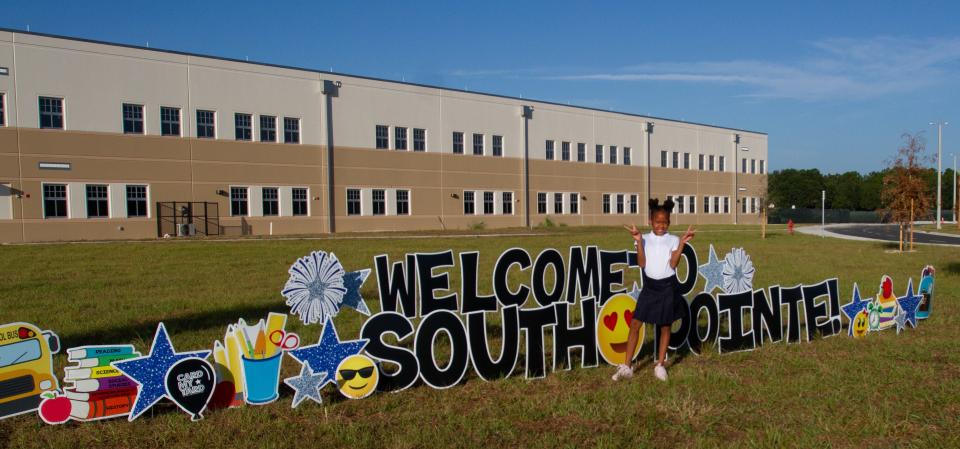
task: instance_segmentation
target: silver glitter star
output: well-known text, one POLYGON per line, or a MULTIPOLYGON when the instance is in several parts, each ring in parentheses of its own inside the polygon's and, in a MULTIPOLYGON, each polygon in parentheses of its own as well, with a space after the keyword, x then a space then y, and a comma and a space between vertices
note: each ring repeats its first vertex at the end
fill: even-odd
POLYGON ((905 327, 907 320, 907 313, 901 310, 900 313, 895 316, 896 331, 898 335, 905 327))
POLYGON ((698 273, 705 278, 706 282, 704 288, 704 292, 712 293, 715 288, 722 288, 723 282, 723 274, 722 274, 725 264, 718 259, 712 243, 709 248, 709 254, 708 263, 699 266, 698 273))
POLYGON ((300 403, 306 399, 310 399, 322 405, 322 399, 320 393, 320 388, 328 376, 326 372, 323 372, 315 374, 308 363, 303 363, 300 375, 295 377, 286 378, 282 381, 296 392, 292 403, 291 408, 296 408, 300 403))

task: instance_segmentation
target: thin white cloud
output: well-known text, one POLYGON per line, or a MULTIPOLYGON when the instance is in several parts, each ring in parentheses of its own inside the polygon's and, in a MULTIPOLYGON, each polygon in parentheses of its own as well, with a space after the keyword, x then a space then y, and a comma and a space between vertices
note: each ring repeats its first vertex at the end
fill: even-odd
POLYGON ((790 63, 747 60, 688 62, 661 62, 626 66, 612 71, 600 72, 581 70, 568 70, 566 74, 554 75, 558 70, 545 71, 540 69, 504 70, 461 72, 460 76, 503 76, 566 81, 655 82, 722 84, 742 87, 744 97, 779 98, 807 101, 818 101, 834 99, 866 99, 896 93, 912 92, 925 87, 954 82, 960 78, 960 38, 917 39, 886 37, 877 37, 868 39, 837 38, 811 42, 811 56, 790 63))

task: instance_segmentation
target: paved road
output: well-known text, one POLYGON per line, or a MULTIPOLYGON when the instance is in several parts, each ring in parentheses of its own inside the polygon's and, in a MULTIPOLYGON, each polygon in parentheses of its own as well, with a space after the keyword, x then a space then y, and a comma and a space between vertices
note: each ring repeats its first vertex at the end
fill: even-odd
MULTIPOLYGON (((895 242, 899 242, 899 229, 898 225, 893 224, 891 225, 853 225, 831 226, 826 230, 829 232, 850 236, 880 240, 895 242)), ((960 246, 960 236, 948 236, 940 234, 934 234, 922 232, 914 232, 914 243, 928 243, 937 244, 956 245, 960 246)))

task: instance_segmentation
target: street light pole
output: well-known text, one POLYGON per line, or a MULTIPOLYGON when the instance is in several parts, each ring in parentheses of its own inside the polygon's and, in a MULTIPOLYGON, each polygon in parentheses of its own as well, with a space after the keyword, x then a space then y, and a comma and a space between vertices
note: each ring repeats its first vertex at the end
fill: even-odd
POLYGON ((958 188, 957 183, 957 155, 955 152, 953 155, 954 162, 953 167, 953 202, 954 222, 960 226, 960 220, 958 220, 958 213, 960 210, 958 210, 956 197, 958 188))
POLYGON ((947 122, 930 122, 930 126, 936 124, 938 127, 938 155, 937 159, 938 165, 937 188, 937 205, 936 226, 938 230, 941 229, 942 220, 941 211, 941 200, 942 166, 941 162, 942 148, 942 126, 950 124, 947 122))

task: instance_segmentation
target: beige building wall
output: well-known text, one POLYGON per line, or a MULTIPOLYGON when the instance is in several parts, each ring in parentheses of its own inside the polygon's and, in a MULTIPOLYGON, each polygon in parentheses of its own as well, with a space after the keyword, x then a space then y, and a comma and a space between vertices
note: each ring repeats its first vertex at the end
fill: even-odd
POLYGON ((0 128, 0 242, 157 238, 156 202, 192 201, 216 204, 224 234, 284 235, 329 233, 331 216, 337 232, 518 227, 551 221, 569 225, 613 225, 646 221, 647 197, 695 196, 696 210, 675 215, 677 223, 757 223, 757 208, 745 214, 736 201, 746 197, 748 206, 763 207, 766 173, 750 172, 750 159, 768 164, 766 134, 584 108, 351 76, 35 34, 0 30, 0 66, 10 68, 9 76, 0 76, 6 126, 0 128), (68 186, 67 218, 44 218, 43 185, 52 183, 68 186), (63 98, 63 130, 39 129, 38 96, 63 98), (109 186, 109 217, 87 218, 85 188, 89 184, 109 186), (126 218, 125 185, 148 186, 148 217, 126 218), (143 135, 122 134, 122 104, 143 105, 143 135), (160 107, 175 107, 181 110, 181 136, 160 136, 160 107), (196 139, 196 110, 216 111, 216 138, 196 139), (691 169, 661 168, 659 163, 661 150, 691 153, 691 169), (252 140, 235 140, 234 116, 238 113, 252 115, 252 140), (260 142, 259 117, 276 116, 277 142, 260 142), (263 190, 276 188, 279 193, 279 216, 263 216, 263 190), (248 211, 243 217, 231 214, 231 188, 246 190, 248 211), (291 216, 293 188, 307 189, 307 216, 291 216), (283 117, 295 118, 299 126, 299 143, 283 143, 283 117), (699 154, 726 157, 724 170, 698 170, 699 154), (729 199, 728 213, 703 212, 703 197, 729 199), (361 214, 348 214, 347 190, 360 191, 361 214), (375 126, 389 126, 388 149, 376 149, 375 126), (426 129, 426 151, 413 152, 413 128, 426 129), (618 195, 628 202, 635 195, 637 211, 616 212, 618 195), (374 215, 373 194, 384 191, 385 215, 374 215), (396 150, 395 130, 407 128, 407 151, 396 150), (453 132, 463 132, 463 154, 453 154, 453 132), (396 199, 409 194, 409 214, 398 214, 396 199), (503 136, 503 156, 493 156, 493 136, 503 136), (482 135, 483 155, 473 155, 473 134, 482 135), (328 200, 328 161, 333 160, 332 204, 328 200), (540 213, 537 202, 539 193, 547 194, 547 211, 540 213), (336 94, 323 93, 325 80, 339 84, 336 94), (546 160, 546 140, 554 141, 554 160, 546 160), (561 160, 563 142, 570 142, 570 161, 561 160), (577 144, 585 144, 585 162, 577 161, 577 144), (493 196, 492 214, 484 209, 484 197, 493 196), (595 162, 596 145, 603 146, 603 162, 595 162), (553 208, 555 194, 563 195, 559 213, 553 208), (473 213, 466 213, 465 200, 473 195, 473 213), (521 117, 525 105, 534 109, 532 118, 521 117), (743 157, 748 160, 748 173, 738 173, 743 157), (603 196, 611 198, 610 211, 603 211, 603 196), (630 148, 630 165, 624 165, 624 148, 630 148), (616 148, 616 160, 611 164, 611 146, 616 148))

